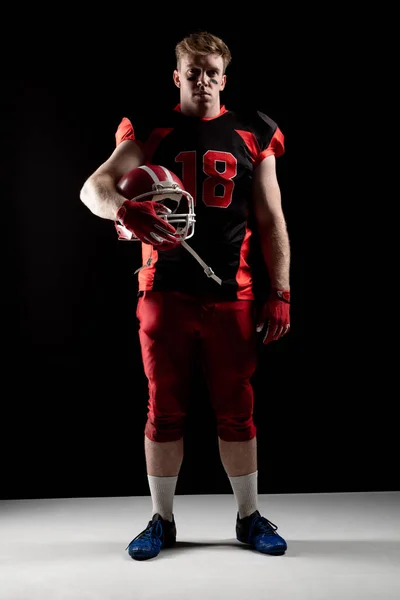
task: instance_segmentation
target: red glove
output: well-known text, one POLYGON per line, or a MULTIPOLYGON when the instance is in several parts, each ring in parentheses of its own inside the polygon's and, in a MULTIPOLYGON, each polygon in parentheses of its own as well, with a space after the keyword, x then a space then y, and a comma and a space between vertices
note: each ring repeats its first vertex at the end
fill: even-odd
POLYGON ((272 341, 277 340, 288 332, 290 328, 290 291, 283 290, 272 288, 269 298, 261 309, 257 317, 257 332, 261 332, 266 322, 267 325, 263 340, 264 345, 272 341))
POLYGON ((151 201, 136 202, 130 200, 126 200, 119 209, 116 215, 121 224, 134 234, 143 242, 154 246, 156 250, 169 250, 175 247, 180 243, 179 239, 175 237, 176 229, 162 218, 157 215, 157 213, 169 213, 168 208, 160 204, 156 204, 151 201))

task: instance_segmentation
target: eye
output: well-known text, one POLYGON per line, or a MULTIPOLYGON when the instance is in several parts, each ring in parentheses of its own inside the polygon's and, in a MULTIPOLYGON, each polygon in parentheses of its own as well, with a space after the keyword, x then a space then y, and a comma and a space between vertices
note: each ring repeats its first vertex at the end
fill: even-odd
POLYGON ((194 81, 197 75, 197 70, 195 69, 189 69, 187 72, 187 77, 189 81, 194 81))

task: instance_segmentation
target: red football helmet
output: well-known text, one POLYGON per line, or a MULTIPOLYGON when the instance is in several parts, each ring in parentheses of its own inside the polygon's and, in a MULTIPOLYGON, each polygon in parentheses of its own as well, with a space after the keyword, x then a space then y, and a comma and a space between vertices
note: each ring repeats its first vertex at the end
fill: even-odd
MULTIPOLYGON (((183 240, 188 239, 193 236, 194 232, 195 217, 193 197, 185 190, 182 181, 171 170, 159 165, 148 164, 137 167, 122 176, 117 185, 118 192, 127 199, 134 201, 153 201, 161 204, 168 209, 168 214, 157 213, 158 215, 172 225, 177 231, 176 236, 183 240)), ((115 221, 115 226, 120 240, 139 241, 139 238, 120 223, 115 221)))

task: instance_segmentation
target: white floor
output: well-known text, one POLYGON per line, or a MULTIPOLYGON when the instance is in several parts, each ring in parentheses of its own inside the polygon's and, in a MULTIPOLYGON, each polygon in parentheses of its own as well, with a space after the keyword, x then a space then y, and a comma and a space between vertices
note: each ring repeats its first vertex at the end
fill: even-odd
POLYGON ((259 495, 259 511, 279 527, 279 533, 288 541, 287 555, 275 557, 261 554, 238 542, 235 537, 236 504, 232 495, 175 496, 174 511, 177 528, 177 543, 174 548, 162 550, 156 559, 140 562, 131 559, 125 549, 130 540, 145 528, 151 516, 151 497, 23 500, 0 500, 0 600, 173 600, 218 600, 230 599, 261 600, 400 600, 400 492, 374 492, 370 493, 259 495))

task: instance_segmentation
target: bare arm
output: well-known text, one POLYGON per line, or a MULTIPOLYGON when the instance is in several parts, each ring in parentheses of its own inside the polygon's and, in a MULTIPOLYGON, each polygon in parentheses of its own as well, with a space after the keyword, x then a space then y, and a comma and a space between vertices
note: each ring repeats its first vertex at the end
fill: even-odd
POLYGON ((97 168, 94 172, 85 182, 80 192, 80 199, 94 214, 102 218, 116 221, 116 214, 119 208, 126 199, 117 192, 116 186, 121 177, 132 169, 137 167, 144 163, 144 157, 140 148, 134 141, 126 140, 117 146, 109 158, 97 168))
POLYGON ((276 173, 276 157, 272 155, 263 160, 254 170, 253 193, 254 209, 261 241, 263 254, 270 276, 272 287, 290 291, 290 246, 286 223, 281 204, 281 194, 276 173))

